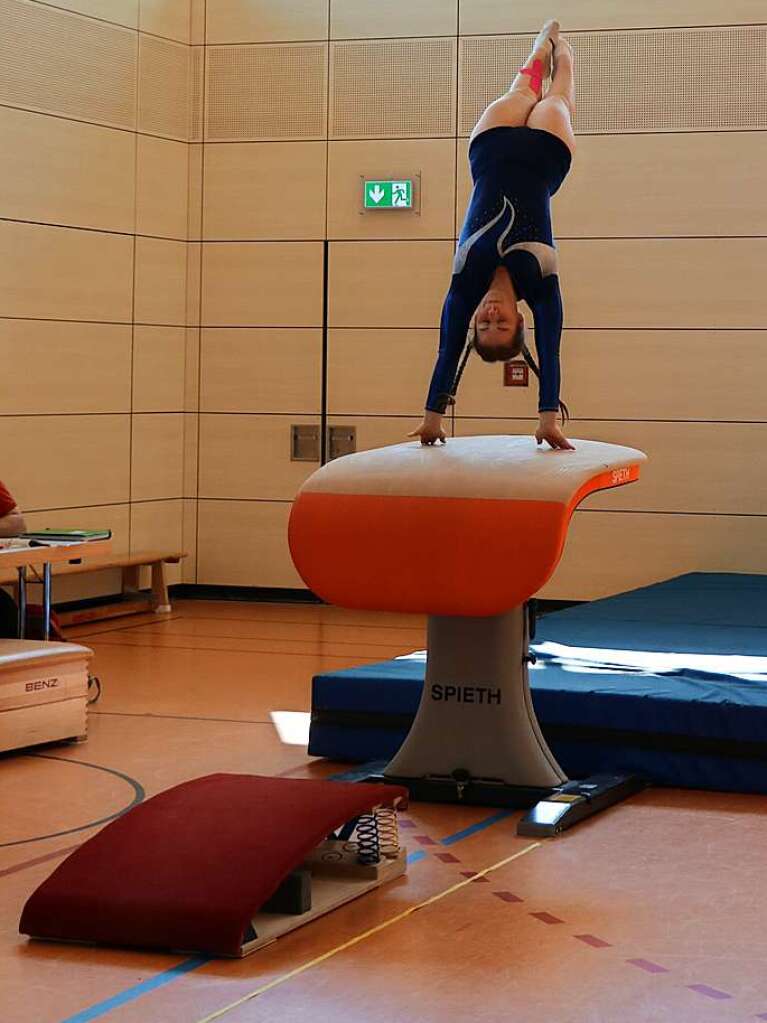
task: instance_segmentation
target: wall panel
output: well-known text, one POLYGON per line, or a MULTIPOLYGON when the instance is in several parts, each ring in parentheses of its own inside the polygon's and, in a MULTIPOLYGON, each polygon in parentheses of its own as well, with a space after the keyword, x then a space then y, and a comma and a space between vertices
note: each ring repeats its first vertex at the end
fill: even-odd
POLYGON ((704 132, 700 133, 585 136, 578 139, 578 149, 571 173, 553 201, 554 229, 559 237, 642 236, 767 236, 767 204, 764 200, 761 169, 767 164, 767 132, 704 132))
MULTIPOLYGON (((763 382, 767 375, 767 332, 754 330, 657 329, 635 330, 603 329, 565 329, 561 340, 562 394, 574 418, 574 430, 582 420, 632 420, 765 422, 763 382)), ((420 407, 428 387, 438 343, 438 332, 427 332, 332 331, 329 350, 331 370, 330 396, 335 408, 398 414, 420 407), (371 366, 381 364, 393 386, 382 389, 371 366), (347 362, 359 346, 359 358, 352 363, 347 362)), ((530 373, 528 388, 504 387, 502 365, 485 364, 472 354, 462 377, 456 410, 461 415, 479 417, 529 417, 537 413, 538 384, 530 373)), ((524 304, 519 307, 526 318, 531 351, 535 351, 531 314, 524 304)), ((570 308, 566 304, 565 320, 570 321, 570 308)))
MULTIPOLYGON (((376 329, 334 329, 329 332, 328 349, 328 411, 333 414, 372 415, 402 415, 419 416, 422 412, 439 341, 439 329, 415 329, 409 330, 380 328, 376 329)), ((462 384, 461 403, 463 407, 464 388, 462 384)))
MULTIPOLYGON (((180 551, 184 549, 183 538, 183 503, 180 499, 167 501, 133 502, 130 507, 131 545, 131 553, 156 550, 167 551, 180 551)), ((167 582, 171 584, 181 581, 182 573, 181 565, 168 564, 165 569, 167 582)), ((149 570, 146 570, 146 581, 145 585, 149 585, 149 570)))
MULTIPOLYGON (((706 132, 705 133, 580 136, 572 169, 552 203, 555 237, 751 236, 767 234, 767 204, 763 201, 761 171, 767 160, 767 132, 706 132)), ((457 174, 458 178, 456 217, 460 229, 471 192, 471 179, 468 164, 468 140, 458 142, 457 174)))
POLYGON ((201 498, 221 498, 241 500, 292 500, 305 479, 319 467, 319 462, 290 461, 291 424, 320 426, 317 417, 294 416, 228 415, 202 415, 200 419, 199 494, 201 498))
POLYGON ((763 381, 767 378, 767 330, 700 330, 626 330, 565 330, 562 343, 564 393, 574 417, 593 419, 735 421, 766 421, 763 381))
POLYGON ((207 329, 202 332, 201 375, 201 409, 206 412, 283 413, 319 413, 321 400, 322 334, 319 329, 288 330, 270 329, 207 329))
POLYGON ((207 17, 207 44, 246 43, 311 40, 327 38, 328 22, 328 0, 293 0, 289 4, 281 0, 218 0, 208 4, 207 17))
POLYGON ((129 500, 130 440, 130 416, 111 415, 95 415, 0 416, 0 449, 3 453, 3 479, 23 510, 84 507, 99 504, 119 504, 129 500))
POLYGON ((200 500, 199 506, 198 582, 207 584, 275 587, 305 587, 293 566, 287 542, 287 527, 291 506, 290 502, 226 501, 200 500))
POLYGON ((539 594, 546 599, 563 599, 592 600, 664 580, 686 572, 718 572, 767 573, 767 547, 763 540, 767 523, 764 517, 748 517, 636 513, 582 512, 575 513, 562 560, 552 579, 539 594))
POLYGON ((179 140, 186 141, 189 135, 191 90, 190 85, 191 57, 190 48, 183 44, 142 34, 139 39, 138 118, 138 129, 143 132, 179 140))
POLYGON ((329 425, 346 426, 353 426, 356 431, 356 451, 363 451, 394 444, 405 443, 416 444, 420 442, 408 439, 408 433, 418 425, 418 420, 414 421, 410 417, 334 415, 328 418, 329 425))
POLYGON ((713 239, 563 240, 559 245, 561 281, 568 325, 572 327, 733 328, 764 328, 767 312, 767 297, 764 292, 762 267, 767 259, 767 238, 741 239, 713 239), (728 284, 723 286, 723 273, 728 284))
MULTIPOLYGON (((767 128, 767 85, 764 74, 764 60, 754 59, 754 52, 763 54, 767 39, 767 26, 751 27, 736 26, 697 29, 597 32, 571 35, 578 71, 578 107, 575 124, 577 132, 694 131, 767 128), (747 103, 732 103, 732 82, 749 98, 747 103)), ((525 61, 533 36, 463 37, 460 50, 459 134, 468 135, 485 106, 507 90, 516 69, 525 61)))
POLYGON ((130 408, 131 326, 127 325, 96 324, 0 319, 0 366, 7 367, 23 365, 29 369, 21 386, 17 372, 0 371, 0 415, 38 415, 62 413, 128 412, 130 408), (76 367, 80 381, 73 384, 71 375, 76 367))
POLYGON ((126 236, 10 222, 0 222, 0 308, 6 316, 14 317, 112 322, 130 322, 133 273, 133 239, 126 236), (40 281, 45 281, 45 288, 40 288, 40 281))
MULTIPOLYGON (((767 424, 608 422, 582 421, 571 425, 568 434, 577 450, 579 438, 638 448, 649 457, 638 483, 591 495, 584 504, 590 509, 618 512, 662 512, 686 514, 760 515, 767 509, 767 456, 761 453, 767 442, 767 424)), ((536 424, 510 423, 506 420, 459 418, 455 421, 457 435, 529 435, 531 448, 535 445, 533 433, 536 424)), ((547 457, 560 459, 567 456, 551 451, 546 444, 547 457)))
MULTIPOLYGON (((133 31, 27 0, 4 0, 0 5, 0 104, 57 114, 80 120, 126 128, 135 128, 135 111, 137 52, 137 35, 133 31)), ((125 11, 132 17, 130 4, 125 11)))
MULTIPOLYGON (((764 10, 761 0, 737 0, 724 6, 720 0, 645 0, 642 5, 611 0, 559 0, 556 6, 556 14, 565 33, 581 30, 591 30, 710 25, 764 23, 764 10)), ((549 13, 535 0, 516 0, 513 4, 501 3, 497 0, 460 0, 460 33, 465 34, 490 34, 510 32, 525 32, 536 33, 549 13)))
POLYGON ((138 234, 158 236, 179 240, 187 238, 189 203, 189 146, 183 143, 138 134, 136 140, 138 148, 136 168, 136 230, 138 234))
POLYGON ((455 159, 455 142, 451 139, 419 140, 332 142, 329 148, 328 189, 328 237, 335 239, 359 239, 452 238, 454 233, 455 159), (369 179, 414 179, 414 189, 420 191, 420 209, 387 211, 362 210, 362 176, 369 179))
POLYGON ((181 581, 194 584, 197 580, 197 531, 198 503, 196 499, 182 501, 182 549, 187 555, 181 565, 181 581))
POLYGON ((455 38, 339 42, 331 45, 330 137, 334 139, 379 138, 445 137, 455 135, 455 85, 456 79, 455 38))
POLYGON ((185 349, 184 408, 186 412, 193 412, 198 410, 199 406, 200 376, 200 338, 201 332, 199 327, 187 327, 185 333, 186 340, 185 349))
POLYGON ((182 327, 158 327, 137 325, 134 332, 133 359, 133 411, 146 413, 153 412, 181 412, 184 408, 186 342, 186 329, 182 327))
POLYGON ((0 194, 2 198, 2 216, 7 219, 34 221, 124 232, 133 232, 135 183, 134 170, 135 137, 129 133, 83 123, 69 121, 33 112, 0 107, 0 136, 4 140, 0 150, 0 194))
POLYGON ((182 413, 133 414, 132 419, 131 479, 131 501, 150 501, 171 498, 181 498, 183 493, 184 447, 184 417, 182 413))
POLYGON ((350 39, 455 35, 457 28, 458 0, 421 0, 416 4, 403 0, 389 0, 385 3, 361 3, 357 0, 330 0, 330 35, 332 39, 350 39))
POLYGON ((169 38, 185 44, 190 44, 190 16, 191 10, 189 0, 182 2, 178 0, 140 0, 139 27, 141 31, 169 38))
POLYGON ((281 45, 207 47, 205 137, 207 141, 247 141, 323 139, 326 133, 327 113, 327 43, 294 43, 281 45))
POLYGON ((216 240, 292 239, 299 240, 321 239, 325 237, 326 145, 321 142, 209 144, 205 147, 204 238, 216 240))
POLYGON ((449 283, 454 244, 446 241, 397 242, 335 242, 330 245, 329 289, 329 322, 331 327, 433 327, 438 325, 443 300, 449 283))
POLYGON ((199 491, 198 483, 199 471, 199 413, 185 413, 183 428, 183 495, 185 499, 197 499, 199 491))
POLYGON ((203 324, 207 326, 262 326, 305 327, 320 326, 322 322, 323 248, 320 242, 256 242, 250 243, 206 243, 203 248, 203 324))
POLYGON ((144 237, 136 237, 135 283, 135 319, 138 324, 184 325, 186 321, 187 246, 184 242, 144 237))
POLYGON ((45 0, 46 5, 64 10, 81 14, 134 29, 138 28, 139 14, 139 0, 45 0))

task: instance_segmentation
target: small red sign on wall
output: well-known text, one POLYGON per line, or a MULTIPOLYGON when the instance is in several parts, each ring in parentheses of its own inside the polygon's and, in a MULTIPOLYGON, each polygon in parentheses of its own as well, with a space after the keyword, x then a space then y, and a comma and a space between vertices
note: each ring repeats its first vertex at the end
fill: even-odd
POLYGON ((527 387, 529 384, 529 368, 525 362, 521 361, 511 361, 504 364, 504 386, 527 387))

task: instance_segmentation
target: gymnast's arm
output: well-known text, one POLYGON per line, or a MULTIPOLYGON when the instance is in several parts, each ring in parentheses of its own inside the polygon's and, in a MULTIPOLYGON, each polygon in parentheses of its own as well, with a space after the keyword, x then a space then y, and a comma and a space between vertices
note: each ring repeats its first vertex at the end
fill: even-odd
POLYGON ((433 444, 438 441, 445 443, 446 436, 441 424, 452 394, 458 366, 465 345, 471 317, 487 287, 487 280, 471 285, 467 283, 467 274, 465 270, 461 275, 453 275, 450 288, 443 305, 440 326, 440 344, 427 398, 423 422, 409 437, 420 437, 422 444, 433 444))
POLYGON ((572 450, 573 446, 564 435, 557 421, 560 399, 560 346, 563 318, 561 295, 557 275, 553 274, 543 278, 534 298, 528 301, 533 313, 535 328, 535 340, 540 371, 539 390, 539 425, 535 435, 539 445, 545 440, 553 448, 572 450))

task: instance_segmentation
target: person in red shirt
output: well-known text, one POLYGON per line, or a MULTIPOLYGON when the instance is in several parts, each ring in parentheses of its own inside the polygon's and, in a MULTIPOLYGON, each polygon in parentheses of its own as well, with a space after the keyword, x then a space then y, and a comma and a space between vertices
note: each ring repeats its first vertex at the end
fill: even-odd
MULTIPOLYGON (((15 536, 25 531, 26 527, 24 518, 15 500, 5 485, 0 480, 0 537, 15 536)), ((11 638, 17 636, 17 610, 15 602, 8 592, 0 588, 0 637, 11 638)))
POLYGON ((25 521, 12 495, 5 485, 0 480, 0 537, 6 537, 15 536, 25 531, 25 521))

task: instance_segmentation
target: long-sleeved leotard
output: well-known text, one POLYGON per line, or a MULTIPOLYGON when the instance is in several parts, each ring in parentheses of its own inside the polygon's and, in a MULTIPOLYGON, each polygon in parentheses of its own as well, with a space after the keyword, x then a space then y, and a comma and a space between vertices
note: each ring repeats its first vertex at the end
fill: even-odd
POLYGON ((565 143, 551 133, 539 129, 502 126, 483 131, 472 142, 469 153, 474 188, 455 255, 451 285, 442 310, 439 351, 426 403, 427 410, 444 413, 453 388, 458 363, 465 344, 471 317, 489 287, 497 267, 502 264, 508 272, 518 297, 527 303, 533 314, 540 373, 539 411, 556 410, 559 405, 559 350, 562 325, 562 308, 550 214, 550 197, 556 192, 570 168, 571 154, 565 143))

